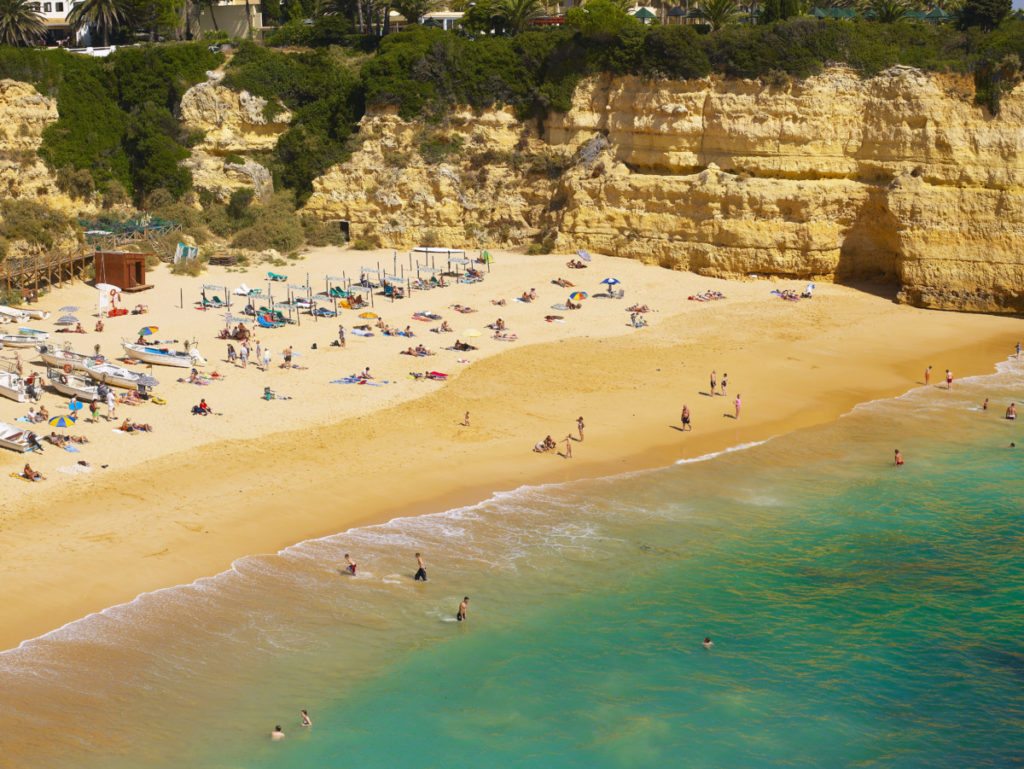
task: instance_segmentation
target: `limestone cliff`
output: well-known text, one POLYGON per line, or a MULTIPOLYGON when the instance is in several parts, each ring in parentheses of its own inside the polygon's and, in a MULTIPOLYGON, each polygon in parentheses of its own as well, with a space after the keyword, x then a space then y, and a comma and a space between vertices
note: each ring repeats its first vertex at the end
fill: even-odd
POLYGON ((54 175, 37 154, 43 130, 58 119, 56 100, 42 95, 30 84, 3 78, 0 82, 0 198, 30 198, 67 214, 73 214, 82 209, 91 207, 88 201, 74 201, 58 189, 54 175))
POLYGON ((267 117, 267 100, 244 91, 236 92, 218 84, 224 73, 210 73, 211 80, 192 87, 184 93, 179 108, 180 118, 186 129, 203 132, 205 138, 194 149, 186 164, 193 173, 194 188, 209 190, 220 202, 226 202, 234 190, 244 186, 252 187, 260 198, 273 193, 273 184, 268 169, 244 155, 273 150, 279 136, 286 131, 292 116, 286 109, 267 117))
POLYGON ((866 81, 840 67, 810 79, 780 85, 714 78, 691 81, 651 81, 628 77, 591 79, 578 87, 570 112, 550 115, 543 125, 517 123, 508 111, 454 114, 441 130, 405 122, 386 112, 366 115, 361 126, 362 149, 316 181, 307 211, 323 219, 348 219, 353 238, 370 236, 395 247, 434 241, 454 246, 545 241, 561 250, 590 249, 714 275, 756 274, 835 279, 870 278, 898 283, 902 300, 933 307, 1004 312, 1024 312, 1024 85, 1004 97, 998 118, 973 104, 973 86, 967 80, 896 67, 866 81))

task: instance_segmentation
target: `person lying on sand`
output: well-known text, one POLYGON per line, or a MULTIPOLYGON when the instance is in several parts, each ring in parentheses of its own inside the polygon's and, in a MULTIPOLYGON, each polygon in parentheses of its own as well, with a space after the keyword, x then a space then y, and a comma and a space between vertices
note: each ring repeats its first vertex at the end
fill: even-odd
POLYGON ((147 423, 137 423, 131 422, 126 418, 119 428, 121 430, 128 433, 139 432, 152 432, 152 427, 147 423))
POLYGON ((552 281, 552 283, 558 285, 562 287, 574 287, 575 284, 560 277, 557 279, 552 281))
POLYGON ((63 448, 71 443, 80 444, 85 444, 89 442, 85 436, 79 436, 63 434, 59 434, 53 431, 45 438, 52 444, 63 448))
POLYGON ((492 305, 501 306, 505 306, 507 303, 505 299, 501 299, 499 300, 491 300, 492 305))
POLYGON ((459 304, 451 305, 451 308, 460 313, 466 314, 475 312, 477 311, 468 306, 463 306, 459 304))
POLYGON ((567 267, 575 269, 583 269, 588 268, 586 264, 579 260, 571 260, 567 263, 567 267))
POLYGON ((463 343, 457 339, 455 343, 452 348, 459 351, 465 351, 474 350, 478 349, 478 348, 467 343, 463 343))
POLYGON ((638 304, 635 304, 627 309, 628 312, 644 313, 650 312, 650 308, 646 304, 642 305, 638 304))
POLYGON ((573 300, 567 300, 566 305, 567 310, 577 310, 581 308, 583 304, 576 302, 571 301, 573 300))

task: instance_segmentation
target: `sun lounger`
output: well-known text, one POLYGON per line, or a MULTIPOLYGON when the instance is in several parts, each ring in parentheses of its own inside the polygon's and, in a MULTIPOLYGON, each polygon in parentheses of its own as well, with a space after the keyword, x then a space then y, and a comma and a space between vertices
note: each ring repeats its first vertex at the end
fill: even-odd
POLYGON ((267 275, 267 279, 274 282, 283 282, 287 281, 287 276, 274 273, 268 271, 267 275))
POLYGON ((284 324, 276 322, 266 315, 260 315, 256 317, 256 324, 264 328, 281 328, 284 324))

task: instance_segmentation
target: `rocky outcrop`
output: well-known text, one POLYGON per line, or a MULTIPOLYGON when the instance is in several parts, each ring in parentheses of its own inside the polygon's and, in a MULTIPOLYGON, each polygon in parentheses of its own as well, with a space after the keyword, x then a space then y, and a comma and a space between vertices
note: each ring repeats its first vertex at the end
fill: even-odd
POLYGON ((56 100, 42 95, 31 84, 2 78, 0 82, 0 198, 29 198, 69 215, 91 207, 90 201, 74 201, 57 187, 54 175, 37 153, 42 140, 42 131, 58 119, 56 100))
POLYGON ((782 84, 718 79, 655 82, 628 77, 591 79, 578 87, 570 112, 550 115, 543 126, 517 123, 508 111, 455 114, 441 130, 407 123, 388 113, 367 114, 361 126, 362 150, 317 180, 306 211, 324 219, 348 219, 353 237, 370 237, 396 247, 436 241, 456 246, 542 241, 566 251, 581 247, 713 275, 760 274, 833 279, 870 278, 897 283, 902 300, 931 307, 1002 312, 1024 312, 1024 85, 1004 97, 997 118, 974 105, 971 81, 898 66, 865 81, 839 67, 814 78, 782 84))
POLYGON ((269 170, 245 155, 273 150, 280 135, 286 131, 293 115, 287 109, 268 110, 268 101, 245 91, 237 92, 220 85, 223 73, 211 72, 209 81, 194 86, 184 93, 179 108, 180 119, 188 130, 203 132, 204 138, 194 149, 186 164, 193 172, 193 185, 196 189, 210 191, 220 202, 226 202, 234 190, 243 187, 252 187, 260 199, 273 193, 273 184, 269 170))

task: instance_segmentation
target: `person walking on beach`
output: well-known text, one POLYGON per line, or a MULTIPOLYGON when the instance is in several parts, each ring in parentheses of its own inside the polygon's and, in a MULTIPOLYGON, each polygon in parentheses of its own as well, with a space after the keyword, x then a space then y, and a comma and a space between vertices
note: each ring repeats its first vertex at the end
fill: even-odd
POLYGON ((738 393, 734 401, 735 411, 735 415, 734 417, 737 421, 740 415, 741 405, 741 397, 738 393))
POLYGON ((682 409, 681 416, 682 428, 680 428, 684 431, 688 431, 692 430, 690 412, 687 405, 685 403, 682 409))
POLYGON ((581 415, 577 420, 577 424, 579 436, 579 441, 583 443, 584 437, 584 421, 581 415))
POLYGON ((953 378, 952 372, 948 369, 946 371, 946 378, 947 390, 951 390, 952 386, 953 378))
POLYGON ((457 621, 461 622, 467 619, 467 611, 469 598, 467 595, 462 601, 459 606, 456 617, 457 621))
POLYGON ((256 343, 254 360, 255 364, 259 367, 263 357, 263 351, 261 343, 257 339, 256 343))
POLYGON ((301 725, 305 727, 312 726, 312 721, 308 715, 307 710, 304 709, 300 711, 301 721, 301 725))
POLYGON ((470 426, 470 412, 466 411, 462 425, 468 427, 470 426))
POLYGON ((931 372, 933 367, 930 365, 926 367, 924 377, 926 386, 929 385, 930 381, 931 372))
POLYGON ((427 581, 427 576, 423 560, 420 553, 418 551, 415 555, 418 567, 418 569, 414 576, 414 581, 427 581))
POLYGON ((247 365, 249 354, 248 340, 242 340, 239 349, 239 358, 242 368, 247 368, 247 365))
POLYGON ((269 347, 263 350, 263 371, 266 372, 271 365, 272 361, 272 354, 269 347))
POLYGON ((236 351, 233 344, 229 343, 227 345, 227 350, 228 362, 234 365, 236 361, 236 351))
POLYGON ((116 420, 116 398, 112 390, 108 388, 106 394, 107 416, 107 421, 110 421, 112 418, 116 420))
POLYGON ((339 346, 344 349, 346 346, 346 333, 345 329, 343 325, 339 325, 338 337, 339 341, 339 346))
POLYGON ((717 380, 717 375, 715 370, 712 370, 710 377, 710 393, 712 397, 716 394, 717 380))
POLYGON ((728 375, 727 373, 723 373, 720 386, 721 390, 721 396, 727 396, 727 379, 728 375))
POLYGON ((566 459, 572 459, 572 439, 571 434, 568 434, 565 439, 566 443, 565 456, 566 459))
POLYGON ((346 569, 352 576, 356 575, 357 567, 357 563, 352 559, 347 552, 344 556, 345 561, 347 565, 346 569))
POLYGON ((894 462, 896 467, 902 467, 904 463, 904 459, 899 449, 895 449, 894 456, 894 462))

